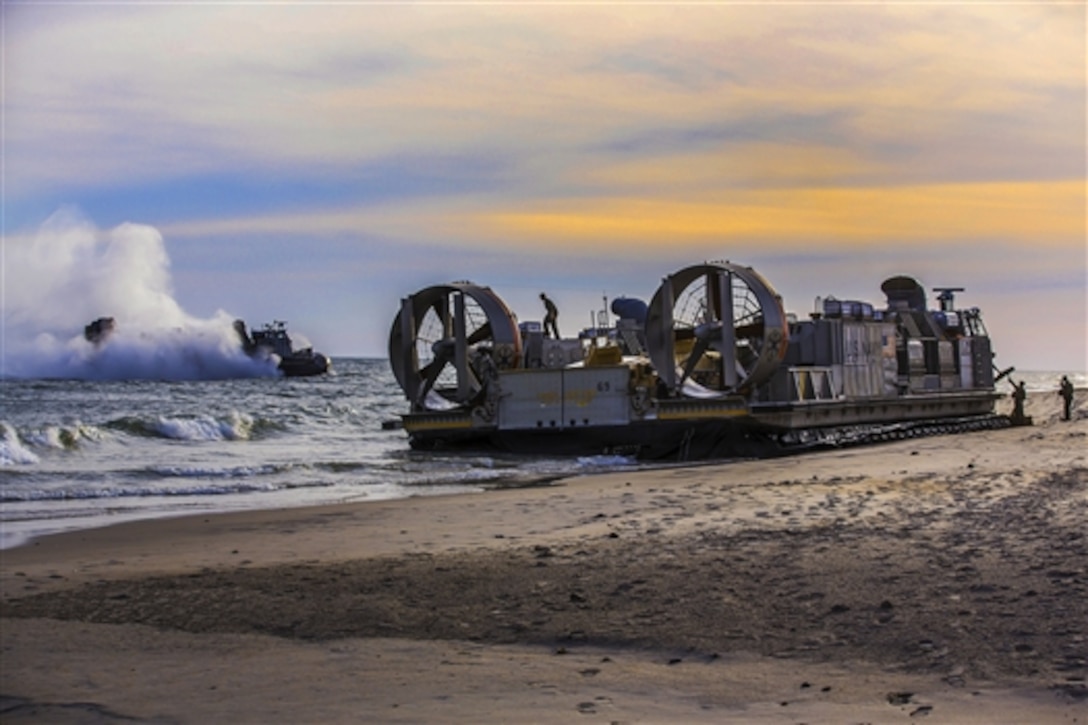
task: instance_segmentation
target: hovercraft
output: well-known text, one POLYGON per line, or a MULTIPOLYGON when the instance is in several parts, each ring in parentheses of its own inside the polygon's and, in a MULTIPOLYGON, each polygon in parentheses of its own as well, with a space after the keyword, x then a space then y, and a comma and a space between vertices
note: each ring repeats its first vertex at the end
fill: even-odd
POLYGON ((546 337, 539 322, 519 322, 500 297, 490 288, 462 281, 429 287, 403 299, 390 331, 389 352, 391 368, 410 405, 399 421, 414 449, 469 447, 546 454, 622 454, 648 459, 768 455, 798 449, 1006 426, 1010 419, 995 414, 995 383, 1007 372, 995 375, 991 343, 978 308, 956 308, 954 294, 962 288, 938 288, 938 309, 928 308, 924 287, 912 277, 895 277, 883 282, 884 304, 823 297, 805 320, 784 311, 782 300, 767 280, 752 268, 728 262, 711 262, 688 267, 664 278, 649 304, 625 299, 613 301, 614 323, 600 310, 596 326, 569 340, 546 337))
POLYGON ((279 359, 278 368, 286 377, 297 377, 321 375, 329 371, 331 364, 327 355, 314 351, 312 347, 307 347, 296 350, 286 328, 286 322, 278 320, 266 324, 260 329, 253 330, 252 335, 247 333, 245 323, 241 320, 236 320, 234 324, 247 354, 254 356, 276 355, 279 359))

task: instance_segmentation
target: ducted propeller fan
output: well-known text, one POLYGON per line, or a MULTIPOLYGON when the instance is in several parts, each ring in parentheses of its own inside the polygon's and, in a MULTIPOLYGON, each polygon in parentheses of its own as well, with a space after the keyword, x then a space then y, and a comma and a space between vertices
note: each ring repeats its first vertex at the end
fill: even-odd
POLYGON ((725 394, 745 394, 770 377, 785 354, 788 341, 788 327, 780 299, 768 282, 751 268, 724 262, 714 262, 685 268, 665 278, 650 303, 646 325, 648 348, 653 364, 670 395, 711 396, 725 394))
POLYGON ((394 374, 415 411, 442 410, 471 405, 485 387, 488 376, 498 370, 517 367, 521 358, 520 336, 514 316, 499 297, 488 288, 465 282, 430 287, 402 300, 400 311, 393 322, 389 344, 389 355, 394 374))

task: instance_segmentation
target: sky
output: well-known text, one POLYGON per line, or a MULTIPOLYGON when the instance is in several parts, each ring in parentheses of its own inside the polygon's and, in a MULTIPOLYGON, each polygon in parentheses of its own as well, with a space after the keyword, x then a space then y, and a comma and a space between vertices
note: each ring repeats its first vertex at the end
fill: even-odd
POLYGON ((982 309, 1000 365, 1032 370, 1088 369, 1088 231, 1086 227, 1086 3, 856 3, 248 2, 13 2, 3 1, 2 256, 5 357, 62 348, 91 320, 109 314, 125 324, 220 325, 239 317, 253 325, 279 318, 327 354, 386 357, 390 329, 402 298, 430 285, 465 279, 491 287, 524 320, 541 319, 540 291, 557 301, 565 335, 587 324, 605 296, 652 297, 662 277, 702 261, 726 259, 752 266, 771 282, 789 310, 805 317, 819 295, 883 303, 880 283, 889 276, 911 274, 926 287, 965 286, 957 302, 982 309))

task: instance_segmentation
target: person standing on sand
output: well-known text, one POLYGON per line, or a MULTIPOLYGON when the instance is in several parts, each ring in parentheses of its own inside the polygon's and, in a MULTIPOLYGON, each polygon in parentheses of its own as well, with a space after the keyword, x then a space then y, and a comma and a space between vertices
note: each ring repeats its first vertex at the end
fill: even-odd
POLYGON ((1014 425, 1020 425, 1025 421, 1024 406, 1026 395, 1025 383, 1022 381, 1018 383, 1013 383, 1013 391, 1012 395, 1014 406, 1011 418, 1014 425))
POLYGON ((1058 393, 1063 399, 1064 406, 1063 413, 1063 420, 1067 421, 1071 420, 1071 410, 1073 399, 1074 388, 1068 377, 1063 375, 1061 379, 1058 393))
POLYGON ((560 336, 557 325, 558 310, 555 304, 542 292, 540 297, 544 304, 546 312, 543 323, 543 330, 546 337, 549 333, 549 328, 552 330, 554 338, 558 340, 560 336))

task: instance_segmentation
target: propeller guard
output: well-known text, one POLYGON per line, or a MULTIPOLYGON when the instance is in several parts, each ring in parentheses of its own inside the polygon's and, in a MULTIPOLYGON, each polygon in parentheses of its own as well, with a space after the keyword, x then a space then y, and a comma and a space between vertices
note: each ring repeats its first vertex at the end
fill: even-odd
POLYGON ((647 344, 651 360, 669 394, 674 396, 682 394, 702 397, 731 394, 746 394, 770 377, 785 356, 788 344, 788 326, 780 298, 767 281, 752 268, 725 262, 711 262, 685 268, 663 279, 649 306, 646 324, 647 344))
POLYGON ((489 288, 465 281, 426 288, 402 300, 400 310, 393 321, 389 341, 389 357, 395 378, 416 411, 450 409, 473 404, 486 386, 488 377, 493 371, 519 367, 521 359, 521 338, 515 318, 500 297, 489 288))

